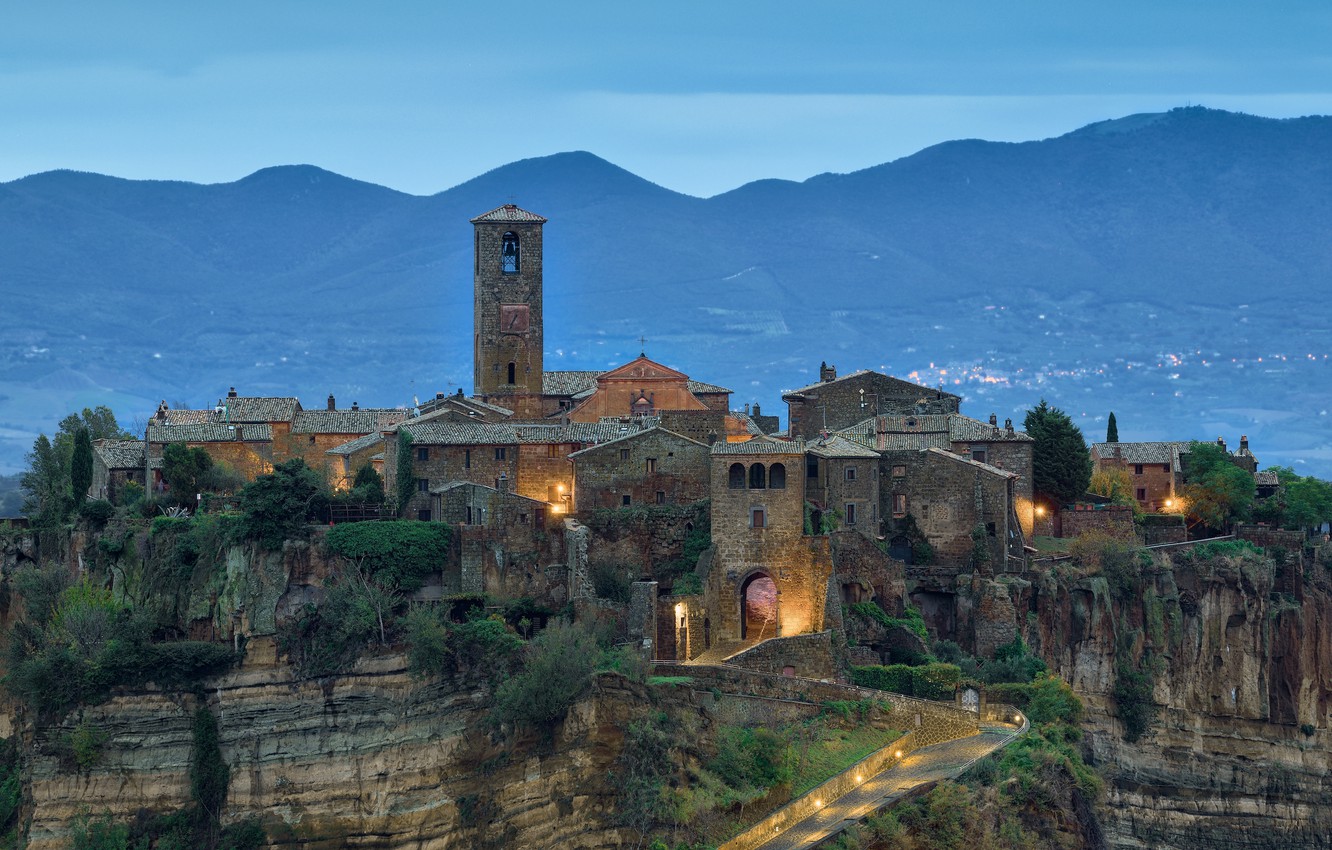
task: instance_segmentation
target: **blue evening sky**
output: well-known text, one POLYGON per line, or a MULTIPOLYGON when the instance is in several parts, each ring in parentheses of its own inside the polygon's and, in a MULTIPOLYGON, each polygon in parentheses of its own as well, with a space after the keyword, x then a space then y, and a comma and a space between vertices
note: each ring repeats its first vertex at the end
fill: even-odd
POLYGON ((1193 103, 1276 117, 1332 113, 1332 4, 1208 2, 923 0, 907 2, 472 2, 167 2, 83 3, 3 1, 0 7, 0 182, 59 167, 133 177, 230 182, 264 166, 305 162, 416 194, 432 194, 514 159, 585 149, 669 188, 705 197, 763 177, 797 178, 876 165, 954 137, 1021 141, 1061 134, 1092 121, 1193 103))

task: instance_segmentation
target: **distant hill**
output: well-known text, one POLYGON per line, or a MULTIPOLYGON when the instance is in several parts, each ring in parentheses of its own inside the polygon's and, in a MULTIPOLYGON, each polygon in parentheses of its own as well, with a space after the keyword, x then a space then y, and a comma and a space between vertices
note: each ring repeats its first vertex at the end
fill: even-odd
POLYGON ((781 413, 780 389, 807 383, 822 359, 846 369, 873 367, 948 385, 965 397, 964 412, 1015 417, 1044 396, 1079 417, 1090 440, 1105 435, 1098 418, 1115 409, 1123 439, 1250 437, 1263 464, 1307 462, 1303 469, 1332 477, 1331 322, 1324 316, 1332 268, 1332 117, 1275 120, 1197 108, 1099 122, 1054 139, 1016 144, 970 140, 945 143, 872 169, 793 182, 766 179, 706 200, 671 192, 585 152, 515 162, 431 197, 415 197, 304 165, 267 168, 231 184, 134 181, 63 170, 0 184, 0 278, 7 320, 0 328, 0 472, 16 470, 34 435, 74 407, 109 402, 126 421, 148 413, 158 400, 207 405, 233 385, 246 394, 297 394, 314 404, 331 391, 344 401, 389 405, 470 384, 471 217, 510 200, 546 216, 547 368, 603 368, 633 357, 644 334, 649 355, 781 413))

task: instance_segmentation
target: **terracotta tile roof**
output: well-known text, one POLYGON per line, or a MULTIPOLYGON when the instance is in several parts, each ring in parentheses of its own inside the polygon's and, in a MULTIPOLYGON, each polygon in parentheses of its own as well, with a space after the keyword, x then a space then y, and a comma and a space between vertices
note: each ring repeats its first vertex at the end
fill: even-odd
POLYGON ((217 414, 211 409, 194 410, 190 409, 176 409, 162 408, 163 420, 158 420, 172 425, 195 424, 203 424, 218 421, 217 414))
POLYGON ((596 390, 596 378, 603 372, 582 370, 584 371, 551 371, 543 372, 542 391, 544 395, 571 396, 596 390))
POLYGON ((700 393, 711 394, 728 394, 733 393, 733 390, 717 385, 690 379, 687 384, 687 389, 692 393, 696 394, 700 393))
POLYGON ((1016 429, 1010 434, 1006 428, 984 422, 959 414, 950 414, 949 419, 949 432, 952 440, 958 442, 993 442, 997 441, 1020 442, 1034 442, 1034 439, 1024 432, 1016 429))
POLYGON ((236 442, 238 430, 241 434, 241 440, 245 442, 258 442, 271 441, 272 433, 270 424, 246 423, 238 428, 219 423, 178 425, 165 425, 151 421, 147 428, 147 440, 151 443, 194 442, 236 442))
POLYGON ((130 440, 101 439, 93 441, 93 451, 107 469, 143 469, 145 461, 145 443, 141 440, 130 440))
POLYGON ((794 455, 804 454, 806 447, 804 440, 788 441, 781 441, 764 438, 755 438, 745 442, 736 443, 720 442, 713 444, 711 451, 712 455, 767 455, 771 454, 794 455))
POLYGON ((1272 487, 1279 486, 1279 478, 1277 473, 1272 471, 1260 471, 1255 473, 1254 477, 1255 481, 1255 486, 1262 487, 1272 487))
POLYGON ((409 420, 398 426, 400 430, 406 430, 412 437, 415 443, 421 445, 516 445, 518 440, 512 426, 480 423, 440 422, 436 421, 420 422, 409 420))
POLYGON ((568 457, 574 458, 620 443, 633 440, 646 435, 654 431, 659 431, 666 435, 686 443, 690 443, 706 448, 706 444, 688 437, 657 426, 653 426, 636 432, 625 434, 571 453, 568 457))
POLYGON ((1179 469, 1179 454, 1188 452, 1190 442, 1138 442, 1094 443, 1091 450, 1096 457, 1103 459, 1117 458, 1128 464, 1172 464, 1175 469, 1179 469))
POLYGON ((879 453, 864 445, 837 435, 830 436, 806 443, 806 453, 826 458, 879 458, 879 453))
POLYGON ((905 394, 918 393, 923 399, 940 395, 959 399, 961 397, 947 391, 914 383, 868 369, 861 369, 842 375, 830 381, 818 381, 797 389, 782 391, 782 396, 793 395, 799 395, 816 390, 820 387, 865 376, 872 376, 877 383, 890 385, 894 391, 905 394))
POLYGON ((511 426, 518 432, 519 442, 528 443, 600 443, 639 432, 655 424, 654 420, 643 420, 631 422, 622 422, 617 420, 592 423, 570 423, 563 425, 517 425, 511 426))
POLYGON ((258 423, 291 422, 297 411, 301 409, 299 401, 296 397, 227 397, 219 400, 219 406, 226 406, 226 412, 219 415, 219 419, 233 423, 258 423))
POLYGON ((350 455, 363 450, 382 443, 384 438, 381 433, 375 432, 347 442, 327 450, 325 454, 344 455, 350 455))
POLYGON ((929 454, 954 462, 967 464, 987 473, 1009 478, 1020 478, 1016 473, 996 467, 958 455, 945 449, 937 448, 931 448, 926 450, 929 454))
POLYGON ((455 480, 430 489, 430 494, 443 494, 459 488, 476 488, 504 498, 526 502, 542 507, 550 507, 547 502, 512 492, 502 492, 493 487, 469 481, 455 480))
POLYGON ((1032 438, 1024 432, 1016 430, 1010 435, 1007 430, 960 414, 918 414, 914 415, 885 415, 866 419, 837 433, 871 446, 880 430, 888 437, 895 435, 947 435, 945 442, 932 441, 927 444, 946 448, 948 442, 1033 442, 1032 438))
POLYGON ((405 420, 408 415, 407 411, 399 410, 386 410, 367 409, 363 410, 304 410, 296 412, 292 424, 292 433, 309 434, 365 434, 372 431, 378 431, 405 420))
POLYGON ((623 423, 618 421, 590 423, 546 424, 500 424, 406 421, 400 427, 412 434, 414 442, 425 445, 503 445, 569 443, 601 443, 643 430, 646 423, 623 423))
POLYGON ((546 223, 547 219, 541 216, 522 209, 512 204, 505 204, 470 220, 472 223, 491 222, 546 223))

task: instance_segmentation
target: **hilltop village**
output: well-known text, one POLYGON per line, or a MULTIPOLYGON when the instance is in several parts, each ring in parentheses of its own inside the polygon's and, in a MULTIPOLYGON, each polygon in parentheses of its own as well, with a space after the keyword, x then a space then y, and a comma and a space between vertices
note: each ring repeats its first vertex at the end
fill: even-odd
MULTIPOLYGON (((140 440, 98 440, 90 496, 111 499, 128 481, 164 493, 164 452, 173 443, 199 448, 249 481, 296 457, 324 475, 333 491, 346 491, 367 465, 381 474, 387 494, 398 494, 397 515, 456 528, 456 545, 436 594, 531 598, 549 611, 609 594, 629 600, 632 637, 652 660, 718 660, 814 678, 832 678, 847 660, 829 640, 844 604, 875 600, 895 617, 914 604, 936 635, 954 635, 967 624, 981 654, 1014 636, 1010 624, 989 635, 956 606, 957 579, 1023 572, 1034 534, 1074 536, 1089 528, 1133 537, 1132 511, 1107 504, 1085 512, 1037 502, 1033 492, 1033 440, 1008 418, 967 416, 955 394, 867 370, 843 374, 825 361, 815 383, 785 392, 788 428, 755 405, 732 410, 730 391, 641 356, 608 371, 546 371, 544 365, 542 216, 508 203, 471 220, 474 227, 474 393, 442 392, 411 410, 339 407, 331 394, 322 408, 306 409, 297 398, 247 397, 232 389, 210 410, 173 409, 162 402, 140 440), (637 529, 615 545, 601 534, 589 548, 588 525, 637 529), (752 660, 745 652, 768 638, 803 638, 766 644, 752 660), (683 548, 697 563, 670 558, 683 548)), ((1181 457, 1189 443, 1096 443, 1091 453, 1098 467, 1130 468, 1140 509, 1166 512, 1182 480, 1181 457)), ((1153 542, 1185 539, 1182 517, 1152 528, 1153 542)), ((858 646, 850 661, 877 664, 891 653, 858 646)), ((1245 438, 1232 459, 1251 473, 1258 467, 1245 438)), ((332 519, 365 518, 354 510, 332 519)))

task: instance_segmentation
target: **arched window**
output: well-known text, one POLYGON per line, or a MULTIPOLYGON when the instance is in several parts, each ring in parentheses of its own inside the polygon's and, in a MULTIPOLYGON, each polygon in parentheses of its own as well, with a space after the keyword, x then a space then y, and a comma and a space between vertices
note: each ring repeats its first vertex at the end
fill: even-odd
POLYGON ((500 261, 502 274, 515 274, 519 272, 519 240, 516 233, 510 231, 503 233, 500 261))
POLYGON ((749 467, 749 489, 765 489, 765 481, 766 475, 764 465, 757 463, 749 467))
POLYGON ((509 362, 507 369, 507 383, 512 384, 516 383, 516 364, 513 362, 509 362))
POLYGON ((739 463, 733 463, 729 468, 729 478, 728 485, 730 489, 744 489, 745 485, 745 469, 743 465, 739 463))
POLYGON ((786 472, 784 464, 780 463, 774 463, 769 470, 769 489, 785 489, 786 483, 786 472))

